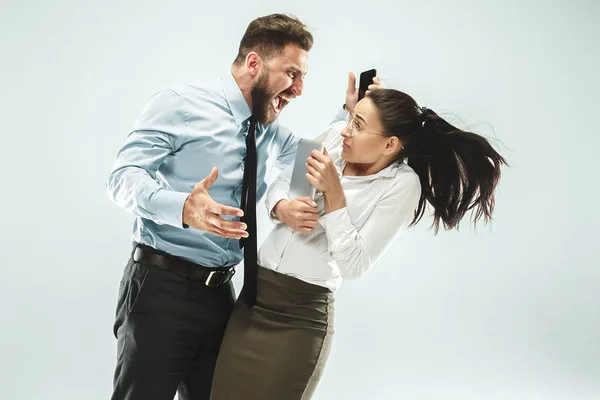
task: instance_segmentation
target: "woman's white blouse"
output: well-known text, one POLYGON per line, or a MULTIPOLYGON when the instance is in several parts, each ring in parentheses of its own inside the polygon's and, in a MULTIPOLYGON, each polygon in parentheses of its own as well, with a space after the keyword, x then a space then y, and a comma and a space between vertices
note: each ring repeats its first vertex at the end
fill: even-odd
POLYGON ((277 223, 259 250, 258 257, 259 265, 310 283, 326 287, 335 293, 340 287, 343 280, 362 276, 373 266, 399 233, 406 229, 412 220, 420 197, 421 189, 418 175, 405 163, 394 163, 376 174, 368 176, 341 176, 346 163, 341 157, 343 137, 339 134, 347 122, 341 121, 331 125, 321 136, 325 138, 325 146, 338 171, 346 199, 346 207, 324 215, 324 199, 322 193, 317 191, 316 200, 320 216, 317 226, 310 234, 297 232, 276 218, 272 212, 274 206, 282 199, 292 200, 288 196, 293 163, 288 166, 268 189, 265 202, 272 221, 277 223))

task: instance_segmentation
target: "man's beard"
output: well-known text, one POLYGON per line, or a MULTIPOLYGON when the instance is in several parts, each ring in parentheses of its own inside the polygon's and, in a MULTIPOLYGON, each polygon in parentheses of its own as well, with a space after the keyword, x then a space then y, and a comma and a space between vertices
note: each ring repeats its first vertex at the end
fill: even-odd
POLYGON ((251 91, 252 107, 252 113, 258 122, 262 125, 267 125, 273 123, 277 118, 277 114, 272 109, 271 102, 275 94, 268 93, 267 82, 268 80, 266 71, 260 75, 251 91))

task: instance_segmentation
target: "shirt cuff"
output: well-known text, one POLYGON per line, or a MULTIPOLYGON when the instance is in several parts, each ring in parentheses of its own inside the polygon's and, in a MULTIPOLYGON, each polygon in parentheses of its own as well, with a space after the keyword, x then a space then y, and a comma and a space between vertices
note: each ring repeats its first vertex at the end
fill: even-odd
POLYGON ((269 195, 265 201, 265 205, 267 209, 270 221, 276 224, 280 222, 280 221, 275 214, 273 210, 279 201, 284 200, 289 200, 287 193, 283 192, 284 191, 280 191, 273 194, 269 195))
POLYGON ((154 212, 158 220, 165 224, 167 224, 179 228, 187 228, 188 226, 183 224, 183 211, 184 205, 189 193, 178 192, 162 189, 157 192, 155 196, 154 212))
POLYGON ((349 114, 343 107, 340 107, 333 120, 332 123, 335 123, 341 121, 347 121, 347 118, 349 114))
POLYGON ((346 207, 340 209, 321 216, 318 221, 319 223, 324 229, 328 238, 330 249, 330 251, 338 251, 342 249, 347 241, 349 240, 355 228, 346 207))

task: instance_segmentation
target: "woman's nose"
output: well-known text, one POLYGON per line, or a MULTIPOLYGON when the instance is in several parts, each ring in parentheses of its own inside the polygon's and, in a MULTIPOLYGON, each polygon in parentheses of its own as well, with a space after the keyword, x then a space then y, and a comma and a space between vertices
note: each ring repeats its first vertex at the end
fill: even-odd
POLYGON ((347 124, 347 126, 342 129, 341 134, 343 137, 347 137, 347 138, 351 137, 350 130, 347 124))

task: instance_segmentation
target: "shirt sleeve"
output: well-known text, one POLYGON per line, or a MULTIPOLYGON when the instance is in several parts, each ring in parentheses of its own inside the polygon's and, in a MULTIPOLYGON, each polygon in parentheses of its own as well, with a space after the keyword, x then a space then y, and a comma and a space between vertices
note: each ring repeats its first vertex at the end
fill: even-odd
MULTIPOLYGON (((265 198, 265 203, 270 220, 275 223, 279 222, 273 210, 273 209, 278 202, 284 199, 289 200, 288 195, 293 169, 293 165, 295 161, 295 155, 297 147, 297 142, 292 158, 284 168, 275 181, 270 185, 265 198)), ((313 140, 324 140, 328 144, 328 139, 331 139, 332 136, 339 135, 339 131, 343 128, 340 124, 332 124, 313 140)))
POLYGON ((277 203, 282 200, 289 200, 288 195, 293 169, 293 163, 290 163, 279 175, 275 181, 268 188, 265 200, 265 204, 270 220, 275 223, 278 223, 279 221, 273 210, 277 203))
POLYGON ((171 89, 164 89, 150 98, 123 145, 119 150, 114 164, 106 183, 106 187, 109 199, 121 207, 137 216, 149 219, 159 224, 167 224, 175 227, 184 228, 182 219, 183 207, 189 193, 177 192, 158 184, 156 177, 157 171, 166 158, 173 154, 179 147, 178 134, 187 123, 181 97, 171 89))
POLYGON ((332 120, 331 124, 333 124, 340 121, 347 121, 349 114, 344 108, 343 105, 336 113, 333 120, 332 120))
POLYGON ((300 138, 294 135, 291 130, 281 125, 278 125, 277 132, 276 136, 278 141, 279 153, 276 160, 275 167, 281 170, 285 169, 285 167, 294 162, 297 149, 300 138))
POLYGON ((396 236, 410 225, 420 197, 420 185, 417 175, 411 176, 398 181, 377 203, 363 227, 359 230, 355 227, 346 207, 322 216, 319 220, 319 224, 325 229, 328 243, 328 250, 338 266, 342 277, 346 279, 358 278, 366 273, 378 260, 396 236))

